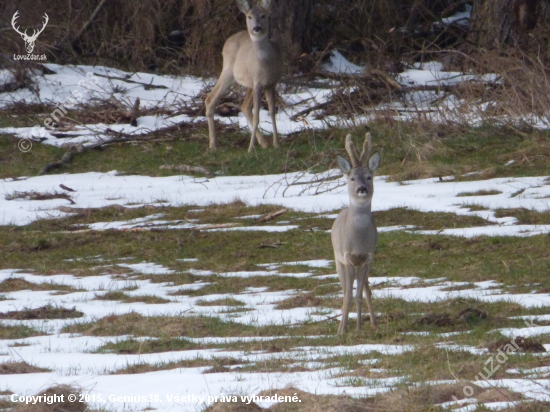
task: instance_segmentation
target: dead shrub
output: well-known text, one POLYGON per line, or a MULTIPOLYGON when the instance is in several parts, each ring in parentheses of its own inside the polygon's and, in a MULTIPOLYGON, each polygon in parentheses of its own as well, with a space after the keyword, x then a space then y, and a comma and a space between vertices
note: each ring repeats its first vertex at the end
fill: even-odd
POLYGON ((37 373, 44 372, 49 372, 49 369, 41 368, 27 364, 26 362, 6 362, 0 364, 0 375, 17 374, 37 373))

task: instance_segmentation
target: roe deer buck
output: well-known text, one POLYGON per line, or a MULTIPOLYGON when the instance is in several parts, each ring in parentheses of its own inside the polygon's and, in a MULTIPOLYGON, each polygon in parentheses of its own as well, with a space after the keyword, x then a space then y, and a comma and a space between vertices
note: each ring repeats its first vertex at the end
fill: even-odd
POLYGON ((351 164, 339 155, 337 159, 339 168, 347 178, 350 203, 349 208, 342 209, 332 227, 331 237, 334 251, 337 271, 343 291, 343 297, 342 316, 338 331, 340 335, 346 332, 349 310, 352 299, 354 279, 357 279, 356 306, 357 310, 357 330, 361 329, 361 315, 362 293, 364 289, 372 326, 377 329, 377 323, 371 301, 371 292, 368 282, 368 276, 372 268, 375 249, 377 241, 377 229, 371 211, 371 203, 373 195, 373 178, 380 161, 380 153, 375 153, 369 160, 371 145, 371 135, 367 132, 361 155, 358 158, 356 149, 352 142, 351 135, 347 135, 345 146, 351 160, 351 164))
POLYGON ((253 152, 256 137, 263 148, 267 147, 268 143, 258 129, 260 108, 262 92, 265 94, 273 127, 273 146, 278 148, 278 140, 275 116, 275 87, 281 75, 282 69, 282 53, 278 44, 269 39, 269 27, 268 18, 271 0, 260 0, 258 5, 251 7, 247 0, 237 0, 238 7, 246 16, 247 30, 236 33, 227 39, 223 48, 223 68, 219 79, 206 100, 206 114, 209 130, 210 149, 216 150, 216 143, 214 117, 214 112, 216 105, 220 98, 227 89, 236 82, 247 88, 241 108, 251 128, 251 139, 248 152, 253 152))

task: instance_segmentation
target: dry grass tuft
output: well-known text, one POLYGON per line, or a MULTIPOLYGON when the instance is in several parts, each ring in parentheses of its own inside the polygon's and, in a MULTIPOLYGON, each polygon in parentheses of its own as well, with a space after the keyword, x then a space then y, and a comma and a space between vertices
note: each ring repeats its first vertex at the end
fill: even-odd
POLYGON ((23 290, 39 291, 50 290, 73 290, 73 288, 68 286, 62 285, 57 285, 49 283, 40 283, 40 284, 29 282, 23 279, 19 278, 8 278, 0 283, 0 292, 11 292, 23 290))
POLYGON ((221 321, 219 318, 204 316, 154 317, 146 317, 134 312, 122 315, 109 315, 90 323, 77 323, 63 327, 62 332, 67 333, 81 333, 85 335, 98 336, 127 335, 162 337, 178 337, 183 335, 191 337, 222 336, 250 336, 257 329, 244 325, 221 321))
POLYGON ((501 191, 495 190, 478 190, 480 191, 472 192, 463 192, 459 193, 456 195, 457 197, 468 196, 484 196, 497 195, 502 193, 501 191))
POLYGON ((304 308, 313 307, 321 306, 322 300, 315 296, 313 292, 309 292, 305 293, 301 292, 299 294, 283 300, 278 303, 274 308, 282 310, 285 309, 291 309, 301 307, 306 307, 304 308))
POLYGON ((120 291, 111 291, 104 294, 98 295, 97 293, 94 299, 99 300, 120 301, 126 303, 142 302, 149 304, 160 304, 169 303, 170 301, 161 297, 152 295, 144 295, 132 296, 120 291))
POLYGON ((217 402, 205 409, 204 412, 261 412, 265 411, 263 408, 259 407, 256 403, 252 402, 248 403, 241 401, 239 396, 236 397, 240 400, 238 402, 217 402))
POLYGON ((17 374, 37 373, 44 372, 49 372, 49 369, 41 368, 27 364, 26 362, 8 362, 0 364, 0 375, 17 374))
POLYGON ((56 307, 51 305, 47 305, 42 307, 33 309, 26 309, 19 311, 11 311, 4 313, 0 313, 0 319, 22 320, 43 319, 65 319, 78 318, 84 316, 84 313, 76 310, 76 308, 68 309, 61 307, 56 307))
POLYGON ((526 338, 518 336, 513 339, 508 339, 504 338, 492 343, 488 344, 484 346, 492 352, 500 351, 507 352, 506 346, 507 348, 514 347, 514 351, 535 353, 539 353, 546 352, 545 347, 539 342, 532 338, 526 338))

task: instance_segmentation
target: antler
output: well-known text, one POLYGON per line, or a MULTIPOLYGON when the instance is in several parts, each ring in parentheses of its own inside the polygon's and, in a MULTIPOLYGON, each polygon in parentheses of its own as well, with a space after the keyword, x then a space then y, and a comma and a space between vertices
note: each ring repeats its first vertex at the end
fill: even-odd
POLYGON ((367 166, 368 161, 370 156, 371 148, 371 134, 366 132, 365 141, 363 146, 363 150, 360 156, 359 160, 359 164, 363 167, 367 166))
POLYGON ((19 11, 16 11, 12 18, 12 19, 11 23, 13 28, 16 32, 22 36, 27 36, 26 34, 26 30, 23 34, 20 30, 19 32, 19 27, 16 27, 16 21, 19 16, 19 11))
POLYGON ((40 33, 44 30, 46 26, 49 21, 49 17, 45 12, 44 15, 45 20, 41 29, 37 31, 38 30, 33 30, 33 34, 32 36, 28 36, 26 32, 28 31, 26 29, 25 32, 21 32, 17 26, 16 28, 16 21, 19 16, 19 11, 16 11, 16 12, 13 16, 11 21, 13 29, 19 34, 26 40, 31 40, 29 41, 36 40, 36 39, 40 33))
POLYGON ((37 31, 35 30, 33 30, 33 34, 31 37, 31 39, 35 40, 38 36, 45 28, 48 22, 49 22, 49 18, 47 14, 45 12, 44 14, 45 20, 41 29, 37 31))
POLYGON ((351 138, 351 133, 346 136, 345 146, 349 156, 350 156, 351 163, 353 168, 358 167, 360 167, 361 164, 357 155, 357 153, 354 145, 351 138))

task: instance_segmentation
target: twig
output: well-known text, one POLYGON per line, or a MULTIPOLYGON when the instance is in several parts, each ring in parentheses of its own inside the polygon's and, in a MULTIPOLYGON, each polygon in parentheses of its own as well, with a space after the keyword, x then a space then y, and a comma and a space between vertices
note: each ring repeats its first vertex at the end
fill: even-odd
POLYGON ((108 0, 102 0, 95 9, 92 13, 90 17, 81 28, 74 38, 71 41, 71 47, 74 49, 80 38, 87 29, 91 24, 101 9, 107 1, 108 0))
POLYGON ((143 86, 145 90, 154 89, 168 89, 168 87, 163 85, 154 85, 149 83, 145 83, 131 80, 127 78, 115 76, 111 76, 105 75, 98 73, 94 73, 95 76, 106 78, 110 80, 119 80, 127 83, 138 84, 143 86))
POLYGON ((288 209, 284 208, 273 213, 267 214, 255 220, 255 223, 266 222, 274 219, 284 213, 288 211, 286 210, 288 209))

